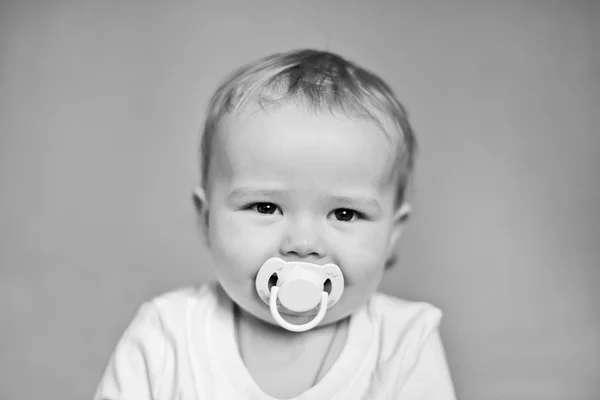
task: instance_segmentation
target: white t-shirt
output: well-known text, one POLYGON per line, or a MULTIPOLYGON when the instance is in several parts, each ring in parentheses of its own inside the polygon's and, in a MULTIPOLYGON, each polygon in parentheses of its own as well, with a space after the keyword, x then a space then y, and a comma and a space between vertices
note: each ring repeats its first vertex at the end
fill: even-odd
MULTIPOLYGON (((188 288, 164 294, 143 305, 119 341, 95 395, 94 400, 229 400, 233 399, 276 400, 262 391, 245 368, 236 344, 232 302, 217 284, 212 284, 197 288, 188 288)), ((336 361, 318 383, 293 400, 321 400, 325 399, 346 400, 358 399, 455 400, 454 391, 438 329, 442 312, 427 303, 408 302, 377 292, 368 303, 351 316, 345 345, 336 361)))

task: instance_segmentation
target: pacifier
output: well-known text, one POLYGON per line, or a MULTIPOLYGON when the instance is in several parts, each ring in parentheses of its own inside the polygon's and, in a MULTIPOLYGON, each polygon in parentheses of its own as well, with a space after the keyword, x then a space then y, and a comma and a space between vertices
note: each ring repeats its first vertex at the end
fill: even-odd
POLYGON ((287 262, 279 258, 275 257, 267 260, 260 269, 256 278, 256 289, 260 297, 270 308, 271 313, 276 322, 282 327, 292 332, 303 332, 314 328, 323 318, 327 310, 333 306, 340 298, 344 289, 344 279, 341 270, 334 264, 319 265, 305 262, 287 262), (292 315, 300 315, 318 310, 317 314, 310 322, 300 325, 291 324, 283 319, 279 313, 279 309, 285 309, 292 315))

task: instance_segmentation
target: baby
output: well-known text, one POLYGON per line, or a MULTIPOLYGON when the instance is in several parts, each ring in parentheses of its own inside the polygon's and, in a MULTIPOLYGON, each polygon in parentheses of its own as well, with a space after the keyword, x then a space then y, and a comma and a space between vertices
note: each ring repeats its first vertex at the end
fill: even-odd
POLYGON ((442 312, 430 304, 405 301, 376 292, 387 267, 393 264, 394 252, 411 210, 404 195, 413 165, 416 142, 405 111, 390 89, 379 77, 330 52, 303 50, 270 56, 235 71, 217 91, 210 104, 202 142, 202 185, 193 193, 200 224, 213 257, 218 283, 168 292, 143 305, 119 342, 96 392, 96 400, 335 399, 456 399, 438 329, 442 312))

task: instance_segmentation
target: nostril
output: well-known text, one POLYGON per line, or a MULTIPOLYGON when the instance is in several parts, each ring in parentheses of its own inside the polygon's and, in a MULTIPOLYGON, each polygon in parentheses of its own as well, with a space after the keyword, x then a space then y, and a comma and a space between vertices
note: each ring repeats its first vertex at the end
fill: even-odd
POLYGON ((268 289, 270 293, 272 287, 277 285, 278 278, 277 273, 273 273, 269 279, 268 284, 268 289))
POLYGON ((326 281, 324 283, 324 291, 330 295, 331 294, 332 284, 330 280, 331 279, 326 279, 326 281))

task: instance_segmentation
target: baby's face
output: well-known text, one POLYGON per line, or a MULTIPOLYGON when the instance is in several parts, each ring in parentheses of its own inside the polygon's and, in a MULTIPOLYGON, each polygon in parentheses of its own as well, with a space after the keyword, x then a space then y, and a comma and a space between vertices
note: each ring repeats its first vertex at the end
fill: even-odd
MULTIPOLYGON (((248 112, 226 117, 221 123, 212 149, 207 206, 209 215, 208 236, 218 278, 228 295, 244 309, 262 320, 274 323, 267 305, 259 298, 255 288, 255 277, 266 259, 277 257, 290 261, 303 261, 318 264, 334 263, 342 270, 345 281, 344 293, 339 302, 328 311, 321 325, 336 321, 348 315, 364 304, 380 283, 385 263, 401 230, 402 212, 394 207, 396 186, 389 178, 393 149, 384 133, 366 123, 328 114, 316 115, 294 106, 285 106, 272 111, 248 112)), ((282 312, 284 319, 295 324, 307 322, 314 316, 291 316, 282 312)))

